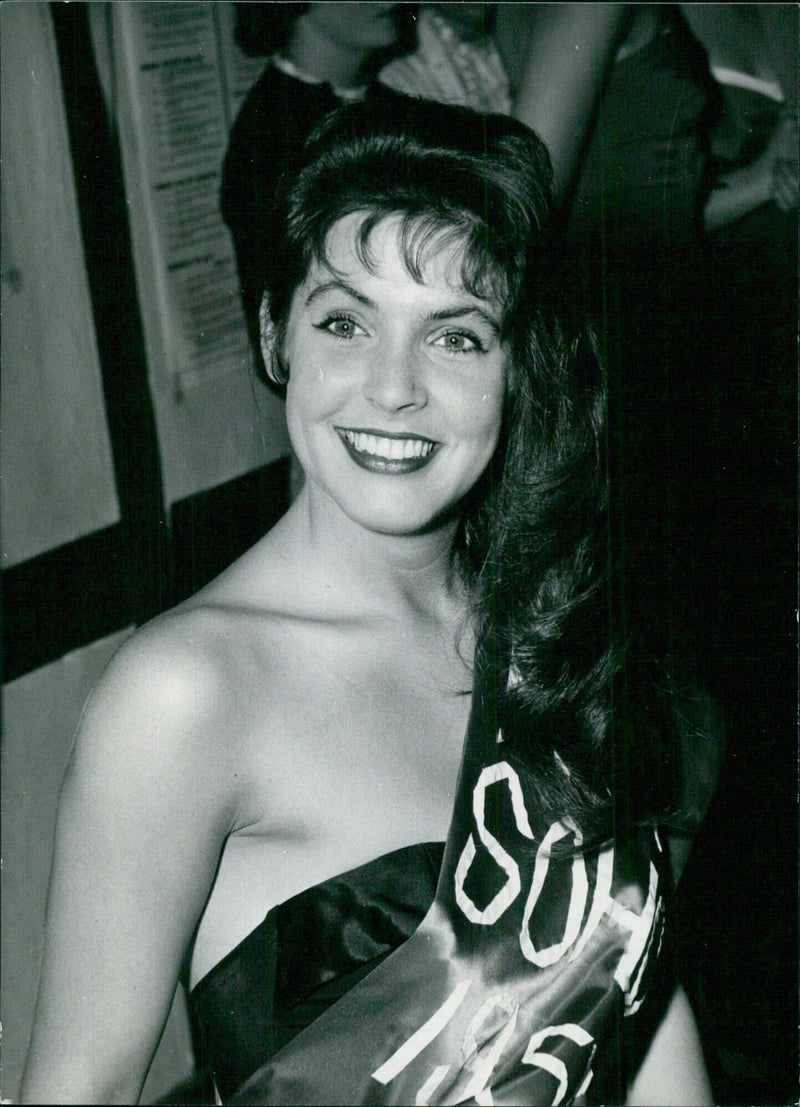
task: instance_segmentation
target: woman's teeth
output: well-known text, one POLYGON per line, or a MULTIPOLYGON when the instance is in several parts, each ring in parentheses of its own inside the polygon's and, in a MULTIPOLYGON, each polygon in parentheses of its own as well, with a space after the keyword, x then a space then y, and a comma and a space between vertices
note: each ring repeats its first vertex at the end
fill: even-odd
POLYGON ((365 433, 346 430, 344 434, 347 440, 356 451, 389 460, 399 460, 426 457, 432 450, 435 443, 416 438, 387 438, 365 433))

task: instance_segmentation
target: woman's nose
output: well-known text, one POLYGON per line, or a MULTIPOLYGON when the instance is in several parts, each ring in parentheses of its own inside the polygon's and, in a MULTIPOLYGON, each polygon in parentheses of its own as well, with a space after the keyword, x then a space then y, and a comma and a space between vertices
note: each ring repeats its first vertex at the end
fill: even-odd
POLYGON ((406 343, 386 343, 374 352, 368 371, 365 390, 366 398, 376 406, 388 411, 396 411, 421 407, 428 402, 418 356, 406 343))

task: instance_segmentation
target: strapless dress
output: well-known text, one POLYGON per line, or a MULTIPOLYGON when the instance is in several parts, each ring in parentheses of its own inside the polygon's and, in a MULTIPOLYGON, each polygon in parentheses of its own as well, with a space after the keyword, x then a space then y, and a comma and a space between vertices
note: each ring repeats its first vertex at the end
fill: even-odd
POLYGON ((193 989, 191 1006, 222 1101, 237 1104, 566 1104, 582 1102, 594 1091, 606 1102, 624 1101, 624 1085, 608 1092, 620 1068, 623 1017, 635 1015, 652 985, 664 931, 663 858, 655 831, 634 828, 624 841, 585 851, 579 829, 567 819, 553 822, 537 810, 535 780, 504 741, 497 711, 502 697, 477 680, 447 843, 410 845, 308 889, 270 911, 262 923, 193 989))
POLYGON ((210 1067, 221 1098, 225 1101, 267 1060, 333 1004, 370 970, 414 933, 433 902, 444 850, 444 842, 404 847, 304 891, 271 910, 261 924, 195 985, 190 997, 202 1057, 210 1067))

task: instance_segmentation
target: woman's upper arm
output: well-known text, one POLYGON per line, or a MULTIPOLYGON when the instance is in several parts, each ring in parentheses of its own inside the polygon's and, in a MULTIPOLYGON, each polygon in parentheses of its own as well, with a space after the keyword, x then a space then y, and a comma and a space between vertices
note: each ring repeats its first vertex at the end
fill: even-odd
POLYGON ((667 1103, 674 1107, 711 1107, 714 1102, 703 1056, 701 1042, 692 1010, 685 992, 679 985, 674 992, 641 1063, 628 1089, 627 1107, 658 1107, 667 1103))
POLYGON ((44 959, 34 1028, 21 1095, 26 1102, 135 1102, 164 1025, 185 953, 211 887, 224 840, 232 822, 232 800, 224 766, 209 738, 217 693, 213 676, 178 651, 169 636, 158 632, 139 634, 117 657, 88 702, 62 789, 46 921, 44 959))
MULTIPOLYGON (((501 52, 507 42, 527 40, 526 58, 521 67, 513 114, 537 132, 548 147, 553 164, 556 196, 562 199, 578 170, 579 157, 589 132, 608 68, 613 62, 617 44, 628 14, 629 5, 612 3, 562 3, 538 5, 501 5, 498 30, 501 52), (514 36, 509 32, 516 25, 514 36)), ((511 48, 519 53, 518 44, 511 48)))

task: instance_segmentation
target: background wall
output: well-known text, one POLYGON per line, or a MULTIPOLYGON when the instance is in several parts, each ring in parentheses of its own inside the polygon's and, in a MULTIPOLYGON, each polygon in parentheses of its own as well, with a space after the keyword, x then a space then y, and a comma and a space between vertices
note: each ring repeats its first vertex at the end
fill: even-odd
MULTIPOLYGON (((30 1032, 40 961, 44 910, 59 786, 85 696, 116 648, 133 627, 195 590, 256 540, 284 510, 287 500, 287 441, 280 401, 252 377, 226 231, 216 212, 219 168, 235 106, 262 64, 234 55, 232 4, 50 4, 0 4, 2 136, 2 405, 4 649, 2 979, 3 1062, 1 1095, 15 1099, 30 1032), (189 109, 153 79, 143 87, 134 12, 149 15, 152 43, 172 27, 185 29, 222 95, 201 184, 205 213, 191 213, 215 249, 213 277, 228 268, 222 308, 206 300, 208 340, 201 351, 187 348, 185 334, 198 320, 191 299, 177 303, 167 284, 167 238, 178 233, 153 202, 156 186, 135 114, 158 107, 177 143, 189 109)), ((144 1102, 153 1102, 192 1075, 193 1061, 184 998, 180 990, 145 1088, 144 1102)))
POLYGON ((2 170, 3 355, 4 359, 2 465, 7 491, 2 500, 3 563, 5 568, 120 520, 87 278, 82 262, 82 246, 66 124, 53 36, 44 7, 12 5, 3 16, 2 67, 4 86, 15 93, 2 99, 1 118, 3 145, 2 170))

